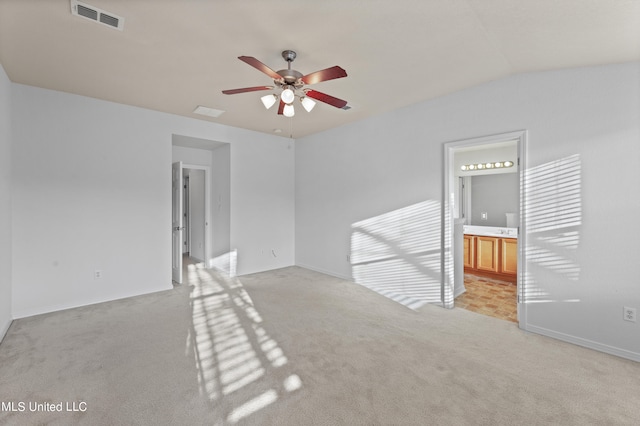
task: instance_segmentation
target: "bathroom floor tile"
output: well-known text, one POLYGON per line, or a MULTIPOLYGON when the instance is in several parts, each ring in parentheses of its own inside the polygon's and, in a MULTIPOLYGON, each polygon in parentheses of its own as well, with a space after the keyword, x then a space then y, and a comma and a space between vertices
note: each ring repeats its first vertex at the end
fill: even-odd
POLYGON ((473 275, 465 274, 464 284, 467 291, 455 299, 455 306, 475 312, 513 322, 517 322, 517 307, 516 302, 517 298, 516 294, 517 286, 515 282, 500 281, 473 275))

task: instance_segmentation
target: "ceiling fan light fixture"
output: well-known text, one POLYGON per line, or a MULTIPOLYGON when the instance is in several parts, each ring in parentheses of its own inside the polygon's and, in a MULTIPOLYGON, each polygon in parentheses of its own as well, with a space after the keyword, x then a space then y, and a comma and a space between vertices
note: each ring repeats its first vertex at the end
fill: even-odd
POLYGON ((266 109, 270 109, 276 102, 278 97, 274 94, 270 94, 262 97, 261 96, 261 100, 266 109))
POLYGON ((254 57, 248 56, 239 56, 238 59, 270 77, 275 86, 257 86, 226 90, 221 91, 226 95, 232 95, 251 92, 272 90, 276 87, 277 92, 261 97, 262 102, 266 109, 270 109, 274 104, 278 103, 277 114, 292 118, 295 114, 293 103, 298 97, 306 111, 311 112, 317 102, 321 102, 331 106, 345 110, 351 108, 346 101, 318 91, 304 88, 305 86, 336 79, 347 77, 346 71, 338 65, 304 75, 290 66, 296 57, 296 52, 292 50, 286 50, 281 53, 283 58, 287 63, 287 69, 275 71, 254 57))
POLYGON ((301 100, 301 102, 303 106, 307 112, 311 112, 311 110, 315 107, 316 103, 316 102, 311 99, 307 97, 302 97, 301 100))
POLYGON ((281 100, 286 104, 290 104, 294 101, 295 97, 293 90, 290 90, 292 89, 288 87, 282 91, 281 96, 281 100))
POLYGON ((286 106, 285 104, 283 111, 283 115, 286 117, 292 117, 296 114, 295 113, 293 105, 289 104, 287 104, 286 106))

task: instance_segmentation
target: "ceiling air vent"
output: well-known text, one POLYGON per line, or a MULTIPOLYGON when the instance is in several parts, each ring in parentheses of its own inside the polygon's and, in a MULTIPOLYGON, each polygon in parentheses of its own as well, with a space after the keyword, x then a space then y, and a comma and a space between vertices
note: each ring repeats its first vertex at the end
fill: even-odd
POLYGON ((95 9, 91 9, 80 4, 76 4, 77 10, 77 14, 93 20, 97 21, 98 17, 98 13, 95 9))
POLYGON ((72 15, 80 16, 98 23, 100 23, 110 27, 121 31, 123 30, 124 18, 118 16, 112 13, 105 11, 93 6, 73 0, 70 0, 72 15))

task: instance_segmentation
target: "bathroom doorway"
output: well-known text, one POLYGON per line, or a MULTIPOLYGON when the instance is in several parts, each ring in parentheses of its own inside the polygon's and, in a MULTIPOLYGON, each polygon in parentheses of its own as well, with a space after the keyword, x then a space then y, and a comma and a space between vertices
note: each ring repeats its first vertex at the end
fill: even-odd
POLYGON ((526 317, 521 286, 524 261, 524 232, 525 216, 522 212, 524 159, 526 139, 526 131, 520 131, 445 143, 445 164, 443 225, 443 305, 448 308, 457 307, 519 323, 521 328, 526 317))

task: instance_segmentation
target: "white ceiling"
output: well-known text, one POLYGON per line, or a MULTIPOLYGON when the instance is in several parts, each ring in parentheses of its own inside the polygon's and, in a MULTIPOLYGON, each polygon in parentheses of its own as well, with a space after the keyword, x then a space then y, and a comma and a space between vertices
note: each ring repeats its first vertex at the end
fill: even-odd
POLYGON ((0 62, 13 82, 73 93, 268 133, 281 128, 281 135, 300 137, 510 75, 526 72, 640 60, 640 0, 203 0, 87 0, 83 2, 125 18, 123 32, 72 15, 69 0, 0 0, 0 62), (240 55, 253 56, 275 70, 287 68, 280 51, 292 48, 299 54, 292 67, 304 74, 337 65, 347 70, 348 77, 319 83, 310 87, 348 101, 352 109, 347 111, 319 103, 310 114, 298 107, 292 120, 276 114, 276 108, 266 111, 258 99, 268 91, 223 96, 221 90, 274 84, 269 77, 237 59, 240 55), (220 118, 207 118, 191 113, 198 104, 226 111, 220 118))

